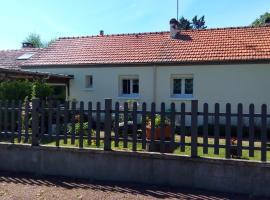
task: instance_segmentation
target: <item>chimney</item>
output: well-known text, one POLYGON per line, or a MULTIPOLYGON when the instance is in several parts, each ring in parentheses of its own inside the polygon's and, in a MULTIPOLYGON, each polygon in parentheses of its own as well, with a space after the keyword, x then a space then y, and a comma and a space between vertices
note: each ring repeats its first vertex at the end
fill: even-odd
POLYGON ((269 17, 265 19, 265 25, 270 26, 270 17, 269 17))
POLYGON ((100 36, 104 36, 104 31, 102 30, 100 30, 100 36))
POLYGON ((176 39, 179 35, 180 33, 179 26, 179 22, 174 18, 170 20, 170 36, 172 39, 176 39))
POLYGON ((34 48, 34 45, 32 43, 28 42, 23 42, 22 44, 22 48, 34 48))

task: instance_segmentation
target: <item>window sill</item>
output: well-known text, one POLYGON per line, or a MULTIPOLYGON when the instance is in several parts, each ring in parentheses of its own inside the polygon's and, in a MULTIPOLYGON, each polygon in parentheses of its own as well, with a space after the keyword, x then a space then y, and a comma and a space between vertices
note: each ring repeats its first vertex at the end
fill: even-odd
POLYGON ((93 88, 85 88, 81 90, 85 91, 93 91, 95 89, 93 88))
POLYGON ((141 98, 138 96, 119 96, 116 98, 121 99, 133 100, 137 100, 141 98))
POLYGON ((169 100, 174 100, 178 101, 176 100, 181 101, 187 101, 196 100, 196 98, 192 97, 170 97, 169 100))

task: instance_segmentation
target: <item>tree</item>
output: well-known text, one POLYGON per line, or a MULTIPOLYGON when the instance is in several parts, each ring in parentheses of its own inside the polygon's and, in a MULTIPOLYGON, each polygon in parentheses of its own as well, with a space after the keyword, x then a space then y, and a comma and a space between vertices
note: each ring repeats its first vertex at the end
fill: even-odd
POLYGON ((32 87, 32 83, 26 80, 12 80, 10 81, 4 81, 0 83, 0 99, 3 100, 20 100, 24 101, 26 97, 31 98, 32 87))
POLYGON ((192 29, 192 25, 190 21, 187 19, 183 17, 181 17, 179 21, 179 29, 183 30, 187 30, 192 29))
POLYGON ((205 25, 205 17, 203 16, 199 18, 196 15, 192 20, 192 22, 187 19, 183 17, 180 18, 179 23, 179 29, 183 30, 198 29, 196 30, 201 29, 205 29, 208 27, 206 26, 205 25))
POLYGON ((207 27, 205 25, 205 18, 203 15, 202 17, 198 19, 198 18, 196 15, 192 20, 193 29, 206 29, 207 27))
POLYGON ((39 81, 35 81, 32 86, 32 98, 37 97, 35 98, 39 98, 43 100, 47 100, 49 96, 50 97, 51 96, 53 91, 51 86, 50 86, 46 83, 41 82, 39 81))
POLYGON ((33 46, 33 47, 38 48, 46 48, 57 39, 55 38, 56 39, 52 39, 49 41, 42 41, 40 35, 35 33, 30 33, 23 42, 28 42, 34 45, 33 46))
POLYGON ((270 13, 267 12, 265 13, 255 20, 252 24, 252 26, 257 26, 264 25, 267 19, 270 19, 270 13))
POLYGON ((39 35, 35 33, 30 33, 23 42, 28 42, 34 45, 33 46, 33 47, 38 48, 43 48, 44 46, 44 45, 41 40, 40 35, 39 35))

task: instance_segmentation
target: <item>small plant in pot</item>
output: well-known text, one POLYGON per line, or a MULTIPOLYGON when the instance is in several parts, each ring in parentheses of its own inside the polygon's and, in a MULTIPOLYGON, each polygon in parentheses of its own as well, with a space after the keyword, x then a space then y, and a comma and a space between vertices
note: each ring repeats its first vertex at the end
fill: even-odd
POLYGON ((237 144, 237 138, 236 137, 232 137, 231 140, 231 145, 230 154, 232 158, 237 158, 238 157, 237 152, 236 146, 237 144))
MULTIPOLYGON (((161 116, 157 114, 155 117, 155 128, 154 139, 156 140, 160 140, 161 138, 161 133, 162 129, 161 128, 161 116)), ((170 140, 171 136, 171 127, 170 120, 166 117, 165 116, 164 123, 164 136, 165 140, 170 140)), ((149 141, 151 138, 151 122, 150 118, 147 118, 146 135, 146 137, 149 141)))

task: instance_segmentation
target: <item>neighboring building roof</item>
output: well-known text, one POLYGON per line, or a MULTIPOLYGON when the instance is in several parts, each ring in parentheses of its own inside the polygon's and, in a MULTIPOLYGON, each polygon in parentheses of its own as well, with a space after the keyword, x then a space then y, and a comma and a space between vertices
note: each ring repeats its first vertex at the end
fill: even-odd
POLYGON ((35 76, 40 77, 48 77, 59 78, 68 79, 72 79, 75 77, 72 75, 60 74, 56 74, 48 72, 35 71, 25 70, 17 69, 13 69, 2 67, 0 67, 0 74, 6 74, 21 75, 25 75, 35 77, 35 76))
POLYGON ((14 50, 0 50, 0 67, 8 68, 13 69, 19 69, 19 66, 22 65, 23 61, 24 63, 30 55, 33 54, 34 54, 41 50, 38 48, 20 48, 22 49, 14 50), (24 56, 27 55, 27 57, 24 56))
POLYGON ((39 51, 42 49, 36 48, 21 48, 23 49, 13 50, 1 50, 0 53, 0 74, 12 75, 16 76, 20 76, 41 77, 48 77, 64 79, 71 79, 74 77, 73 76, 61 74, 56 74, 44 72, 38 72, 26 70, 22 70, 20 66, 21 65, 28 59, 30 58, 39 51))
POLYGON ((181 35, 179 39, 171 39, 168 32, 141 33, 135 34, 103 35, 80 37, 74 37, 60 38, 46 49, 45 48, 22 65, 31 66, 56 65, 88 65, 111 64, 152 64, 181 63, 185 64, 204 63, 214 62, 218 63, 225 62, 243 62, 266 61, 270 61, 270 26, 263 26, 261 27, 249 27, 223 28, 200 30, 193 30, 181 31, 181 35))

